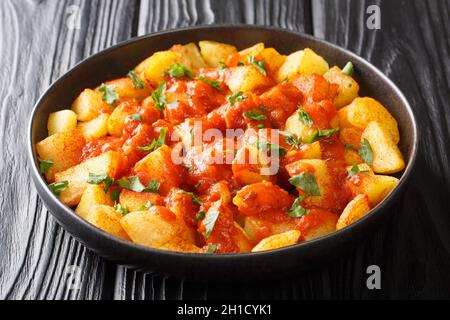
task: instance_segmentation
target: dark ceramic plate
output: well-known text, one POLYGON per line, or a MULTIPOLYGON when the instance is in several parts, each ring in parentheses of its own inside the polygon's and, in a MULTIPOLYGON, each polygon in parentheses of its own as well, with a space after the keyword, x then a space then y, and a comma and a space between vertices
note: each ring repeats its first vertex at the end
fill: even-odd
POLYGON ((28 151, 32 175, 39 194, 60 225, 89 248, 106 258, 137 269, 200 280, 215 279, 224 280, 258 278, 284 275, 288 272, 303 270, 342 255, 346 251, 354 246, 391 213, 390 208, 402 192, 407 178, 411 172, 417 151, 417 127, 411 108, 403 95, 395 85, 376 68, 358 56, 337 46, 306 35, 275 28, 251 26, 204 26, 180 29, 157 33, 127 41, 96 54, 80 63, 54 83, 42 96, 37 103, 31 116, 29 127, 28 151), (398 121, 401 135, 400 148, 407 162, 406 170, 399 176, 400 182, 390 195, 367 215, 350 226, 325 237, 293 246, 265 252, 255 253, 221 255, 178 253, 149 248, 123 241, 99 229, 82 219, 53 195, 39 172, 35 144, 47 136, 46 124, 49 113, 68 107, 85 87, 94 87, 101 83, 124 75, 141 61, 156 51, 165 50, 175 44, 201 41, 206 39, 230 43, 242 49, 261 41, 285 54, 309 47, 325 58, 332 65, 344 66, 347 61, 352 61, 356 69, 356 78, 361 87, 361 95, 372 96, 384 104, 398 121))

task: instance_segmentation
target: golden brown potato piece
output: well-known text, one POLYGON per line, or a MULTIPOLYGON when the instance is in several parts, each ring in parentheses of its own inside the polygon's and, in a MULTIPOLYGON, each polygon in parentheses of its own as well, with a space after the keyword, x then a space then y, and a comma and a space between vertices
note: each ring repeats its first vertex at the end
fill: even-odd
POLYGON ((279 222, 275 223, 252 216, 247 216, 249 217, 245 217, 244 225, 244 229, 246 234, 252 243, 256 243, 260 242, 264 238, 273 235, 281 233, 292 230, 296 227, 297 221, 296 219, 291 219, 283 222, 279 222))
POLYGON ((142 208, 150 203, 153 205, 164 205, 164 199, 160 195, 152 193, 144 192, 140 192, 140 193, 125 189, 123 189, 120 194, 119 198, 119 202, 122 207, 126 207, 130 212, 137 211, 146 211, 142 208))
POLYGON ((120 156, 118 152, 110 151, 97 157, 89 159, 77 165, 55 175, 55 182, 68 181, 68 186, 66 190, 62 191, 59 197, 66 205, 73 206, 78 204, 84 191, 88 185, 87 181, 90 173, 95 174, 107 174, 113 179, 119 167, 120 156))
POLYGON ((338 216, 331 212, 323 210, 315 209, 311 209, 308 213, 301 218, 297 225, 297 229, 299 229, 303 238, 306 241, 314 239, 325 236, 336 231, 336 225, 338 220, 338 216))
POLYGON ((260 55, 263 59, 265 63, 267 72, 272 76, 275 74, 280 67, 285 61, 286 60, 286 56, 282 55, 276 50, 273 48, 265 48, 260 54, 260 55))
POLYGON ((359 90, 359 86, 357 82, 350 76, 342 72, 341 68, 335 66, 330 69, 324 74, 324 77, 328 82, 339 85, 338 91, 338 95, 334 99, 334 103, 337 109, 345 106, 353 101, 358 95, 359 90))
POLYGON ((391 138, 396 145, 400 139, 397 122, 395 119, 384 106, 373 98, 365 97, 358 97, 349 105, 339 110, 338 114, 341 127, 355 127, 364 130, 371 121, 376 121, 388 131, 391 138))
POLYGON ((85 219, 91 211, 95 205, 102 205, 113 206, 114 204, 109 194, 105 192, 103 187, 99 185, 92 184, 88 184, 82 195, 79 203, 75 211, 79 215, 85 219))
POLYGON ((105 205, 94 205, 87 214, 85 219, 97 227, 115 236, 125 240, 129 241, 130 239, 121 226, 120 222, 123 216, 119 213, 115 211, 113 207, 105 205))
POLYGON ((325 160, 317 159, 302 159, 287 165, 286 168, 290 176, 293 177, 305 172, 310 172, 314 177, 320 191, 320 195, 313 195, 304 200, 304 202, 307 206, 311 206, 329 209, 331 209, 336 206, 334 194, 333 182, 325 160))
MULTIPOLYGON (((134 99, 141 100, 150 95, 151 93, 151 88, 147 82, 143 81, 144 88, 136 88, 133 83, 132 79, 128 77, 123 77, 125 78, 121 78, 106 82, 105 85, 113 87, 115 91, 119 96, 120 101, 122 101, 130 99, 134 99)), ((145 79, 140 79, 143 80, 145 79)))
POLYGON ((36 149, 39 159, 44 160, 52 160, 53 164, 47 172, 46 175, 47 182, 54 182, 55 177, 55 173, 63 171, 79 163, 83 148, 85 144, 85 139, 79 130, 74 130, 57 134, 50 136, 36 144, 36 149))
POLYGON ((339 137, 343 144, 352 149, 357 150, 360 148, 360 143, 361 137, 363 130, 355 127, 345 127, 347 128, 342 128, 339 132, 339 137))
POLYGON ((230 88, 230 90, 235 92, 240 91, 246 92, 247 91, 251 91, 260 88, 270 86, 272 82, 269 78, 265 76, 253 66, 248 65, 246 66, 241 66, 229 68, 228 76, 225 81, 226 85, 230 88))
POLYGON ((62 110, 50 114, 48 120, 47 126, 48 130, 48 135, 50 136, 56 133, 68 132, 76 128, 77 122, 77 117, 76 113, 71 110, 62 110))
POLYGON ((348 204, 342 213, 337 222, 336 229, 339 230, 351 224, 365 215, 371 210, 367 195, 362 194, 357 196, 351 201, 348 204))
POLYGON ((239 211, 244 215, 249 215, 249 216, 267 213, 271 215, 276 214, 286 214, 294 201, 293 197, 286 191, 278 186, 266 181, 249 185, 248 185, 238 191, 236 195, 233 199, 233 203, 237 206, 239 211))
POLYGON ((274 235, 266 238, 260 241, 252 250, 252 252, 257 252, 276 249, 296 244, 300 237, 301 233, 297 230, 293 230, 274 235))
MULTIPOLYGON (((275 179, 275 170, 270 169, 270 158, 262 152, 254 145, 249 144, 239 149, 232 164, 232 170, 234 178, 241 184, 246 185, 275 179)), ((276 171, 279 171, 277 166, 276 171)))
POLYGON ((134 101, 125 101, 117 106, 109 117, 108 120, 108 131, 111 136, 121 137, 122 131, 126 124, 127 119, 134 114, 138 113, 139 105, 134 101))
POLYGON ((164 144, 163 146, 154 151, 135 164, 134 171, 141 181, 147 185, 153 179, 160 182, 160 194, 167 194, 171 188, 179 186, 182 181, 182 176, 179 169, 173 162, 171 158, 171 148, 164 144))
POLYGON ((98 117, 91 120, 87 122, 79 122, 78 127, 82 133, 85 138, 90 140, 97 139, 106 136, 108 133, 108 124, 109 114, 104 113, 99 115, 98 117))
POLYGON ((239 249, 239 252, 243 253, 244 252, 250 252, 252 249, 252 245, 249 238, 244 230, 238 223, 234 222, 235 231, 236 231, 234 235, 234 240, 237 245, 239 249))
POLYGON ((264 43, 257 43, 257 44, 242 50, 238 52, 239 54, 242 58, 244 60, 251 56, 255 56, 254 57, 261 53, 265 48, 265 47, 264 43))
POLYGON ((369 142, 373 152, 373 170, 377 173, 389 174, 399 172, 405 168, 405 163, 402 155, 398 147, 391 139, 386 127, 377 122, 373 121, 368 124, 361 137, 362 141, 365 139, 369 142))
POLYGON ((205 62, 211 67, 218 67, 219 62, 225 62, 228 56, 232 54, 237 52, 236 47, 228 44, 221 43, 213 41, 209 41, 205 40, 206 41, 200 41, 199 44, 201 54, 205 62))
POLYGON ((279 68, 275 75, 275 79, 277 83, 287 80, 293 79, 296 75, 316 73, 322 75, 328 71, 329 67, 327 62, 320 56, 310 49, 306 47, 306 49, 295 52, 288 55, 285 61, 279 68))
POLYGON ((175 52, 180 55, 182 60, 181 64, 193 70, 197 70, 201 68, 206 68, 207 66, 196 44, 194 43, 189 43, 185 45, 174 45, 170 50, 175 52))
POLYGON ((182 59, 178 53, 171 51, 161 51, 155 53, 150 57, 137 66, 135 70, 138 75, 146 79, 154 84, 164 80, 163 73, 167 71, 173 63, 181 63, 182 59))
POLYGON ((300 120, 298 111, 295 111, 287 120, 285 126, 285 131, 287 131, 293 134, 299 139, 303 142, 305 142, 314 134, 317 129, 313 126, 310 127, 300 120))
POLYGON ((184 224, 179 221, 174 213, 165 207, 159 206, 153 206, 147 211, 142 211, 132 212, 124 216, 121 220, 121 224, 133 242, 142 245, 156 248, 180 251, 189 244, 193 245, 191 233, 184 224))
POLYGON ((374 207, 384 199, 398 183, 398 179, 394 177, 389 176, 366 174, 360 174, 352 177, 347 181, 347 185, 351 191, 354 197, 360 194, 366 194, 370 203, 371 207, 374 207))
POLYGON ((110 107, 107 103, 102 100, 103 94, 100 92, 90 89, 85 89, 77 98, 73 103, 71 108, 77 115, 78 121, 88 121, 93 119, 97 117, 101 113, 110 112, 110 107))

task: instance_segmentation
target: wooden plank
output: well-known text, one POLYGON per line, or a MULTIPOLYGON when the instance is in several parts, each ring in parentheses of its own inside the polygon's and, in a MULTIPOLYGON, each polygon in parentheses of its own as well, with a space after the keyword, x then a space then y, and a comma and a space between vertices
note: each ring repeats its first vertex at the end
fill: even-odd
POLYGON ((421 147, 415 172, 401 201, 393 212, 393 219, 374 239, 368 242, 364 256, 354 255, 349 258, 355 270, 346 277, 360 283, 353 288, 365 294, 364 284, 359 280, 361 269, 370 264, 380 265, 382 272, 382 289, 375 296, 385 298, 448 298, 450 294, 450 277, 447 271, 450 266, 450 223, 448 197, 450 190, 448 179, 450 172, 449 150, 450 116, 448 112, 450 65, 450 49, 448 39, 450 28, 450 1, 343 1, 321 0, 312 2, 314 35, 345 47, 366 58, 380 69, 399 86, 410 102, 419 122, 421 147), (366 29, 367 7, 374 4, 379 6, 381 14, 381 30, 366 29))
POLYGON ((1 230, 0 235, 0 245, 2 256, 0 263, 0 299, 95 299, 112 297, 115 266, 102 260, 72 238, 54 222, 37 195, 30 178, 25 151, 27 122, 31 109, 41 93, 57 78, 82 59, 102 49, 131 36, 136 1, 34 1, 19 1, 5 0, 0 2, 0 33, 2 37, 0 44, 0 67, 3 75, 0 79, 0 147, 2 158, 0 165, 0 174, 7 182, 0 185, 1 230), (82 273, 81 290, 68 290, 66 283, 67 270, 72 265, 79 266, 82 273), (79 29, 68 28, 75 16, 77 12, 81 15, 79 29))

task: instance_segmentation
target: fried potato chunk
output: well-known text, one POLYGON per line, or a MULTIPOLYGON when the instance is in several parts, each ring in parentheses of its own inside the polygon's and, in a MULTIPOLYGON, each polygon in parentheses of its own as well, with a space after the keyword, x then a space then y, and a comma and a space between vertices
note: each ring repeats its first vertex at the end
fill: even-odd
POLYGON ((114 204, 109 194, 105 192, 103 187, 99 185, 92 184, 88 184, 82 195, 79 203, 75 211, 79 215, 84 218, 86 218, 92 210, 95 205, 104 205, 113 206, 114 204))
POLYGON ((89 211, 85 218, 89 222, 101 229, 111 234, 124 240, 131 240, 125 232, 120 223, 122 216, 121 214, 115 211, 113 207, 105 205, 94 205, 89 211))
POLYGON ((301 235, 300 231, 296 230, 292 230, 286 232, 274 235, 266 238, 260 241, 252 250, 252 252, 257 252, 271 250, 293 245, 297 243, 301 235))
POLYGON ((356 196, 353 200, 349 202, 339 218, 335 229, 339 230, 346 227, 351 224, 365 215, 371 210, 368 198, 366 194, 361 194, 356 196))

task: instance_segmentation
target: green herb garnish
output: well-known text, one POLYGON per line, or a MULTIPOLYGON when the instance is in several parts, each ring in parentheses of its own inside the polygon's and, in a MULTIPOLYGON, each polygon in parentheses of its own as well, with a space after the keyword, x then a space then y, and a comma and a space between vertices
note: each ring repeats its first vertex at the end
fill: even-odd
POLYGON ((306 139, 307 144, 308 143, 312 143, 317 141, 323 138, 328 138, 333 134, 339 131, 339 128, 333 128, 335 129, 331 129, 323 130, 319 129, 315 131, 314 132, 311 136, 306 139))
POLYGON ((108 191, 111 186, 113 182, 113 181, 109 175, 105 173, 106 174, 97 174, 89 173, 88 180, 86 181, 90 184, 94 184, 98 185, 102 183, 104 183, 104 189, 105 193, 108 191))
POLYGON ((301 142, 297 137, 289 132, 285 131, 279 131, 280 134, 286 137, 285 141, 287 144, 298 148, 302 143, 301 142))
POLYGON ((236 102, 246 100, 247 98, 243 93, 242 91, 237 91, 239 92, 234 92, 233 94, 228 97, 228 101, 230 105, 234 105, 236 102))
POLYGON ((204 205, 203 204, 203 202, 197 197, 196 197, 194 193, 185 191, 183 189, 182 193, 187 195, 191 197, 192 201, 200 206, 204 205))
POLYGON ((347 62, 347 63, 342 70, 342 72, 350 76, 352 76, 354 72, 354 66, 352 62, 347 62))
POLYGON ((143 81, 136 75, 135 71, 131 71, 126 75, 130 78, 131 78, 134 88, 139 89, 143 89, 145 85, 144 81, 143 81))
POLYGON ((217 220, 219 216, 219 211, 209 211, 205 218, 203 222, 205 227, 205 237, 208 238, 213 230, 217 220))
POLYGON ((165 143, 167 133, 167 129, 168 128, 165 127, 161 128, 159 137, 155 140, 153 140, 151 144, 147 146, 138 146, 137 148, 141 151, 148 152, 158 148, 166 144, 165 143))
POLYGON ((307 209, 302 206, 301 207, 301 202, 310 196, 309 194, 305 194, 305 195, 300 196, 295 200, 290 209, 288 212, 288 214, 290 217, 297 218, 301 217, 307 214, 308 213, 308 209, 307 209))
POLYGON ((300 108, 299 109, 298 113, 299 117, 299 120, 307 126, 310 127, 312 127, 313 123, 313 121, 307 112, 300 108))
POLYGON ((204 219, 206 214, 204 210, 201 210, 201 212, 200 210, 196 216, 196 221, 200 221, 200 220, 204 219))
POLYGON ((115 211, 123 215, 125 215, 129 213, 129 209, 125 206, 126 207, 122 207, 119 203, 115 203, 114 206, 115 211))
POLYGON ((144 205, 142 205, 139 209, 139 211, 144 211, 150 209, 152 206, 153 208, 153 203, 150 201, 149 201, 144 205))
POLYGON ((146 187, 142 184, 138 177, 134 176, 133 176, 126 178, 124 177, 119 180, 118 179, 118 184, 123 188, 136 192, 141 192, 145 191, 151 193, 159 193, 160 182, 156 180, 151 180, 148 186, 146 187))
POLYGON ((307 171, 305 171, 300 174, 289 179, 289 182, 296 187, 302 190, 308 194, 310 195, 319 196, 321 195, 320 190, 314 176, 311 172, 307 171))
POLYGON ((69 184, 68 181, 67 181, 63 180, 65 181, 56 182, 49 185, 50 190, 56 195, 59 196, 61 192, 65 191, 68 187, 69 184))
POLYGON ((216 90, 220 91, 223 89, 220 86, 220 81, 213 80, 205 77, 203 76, 199 76, 198 79, 208 84, 216 89, 216 90))
POLYGON ((358 149, 358 153, 365 162, 371 166, 373 166, 373 151, 369 142, 367 139, 365 139, 361 142, 361 146, 359 150, 358 149))
POLYGON ((254 144, 258 150, 265 152, 269 151, 270 150, 271 155, 282 155, 280 156, 286 155, 287 152, 286 149, 276 144, 270 143, 265 140, 259 140, 254 143, 254 144))
POLYGON ((358 165, 356 164, 354 164, 351 168, 348 175, 350 177, 356 174, 366 174, 371 172, 368 170, 360 170, 358 165))
POLYGON ((267 120, 267 116, 262 113, 261 111, 255 110, 251 110, 244 113, 244 116, 250 119, 257 121, 262 121, 267 120))
POLYGON ((185 66, 182 65, 178 63, 174 63, 169 67, 169 71, 168 72, 171 77, 178 78, 185 76, 192 79, 193 75, 192 71, 185 66))
POLYGON ((119 101, 119 96, 117 92, 115 91, 115 87, 111 85, 107 85, 103 84, 98 90, 103 93, 102 100, 106 102, 108 104, 113 105, 118 99, 119 101))
POLYGON ((165 108, 165 105, 167 102, 165 94, 166 88, 166 83, 164 82, 160 82, 157 89, 156 90, 152 92, 151 96, 155 104, 155 106, 159 111, 163 112, 165 108))
POLYGON ((140 114, 133 114, 128 117, 128 118, 136 121, 142 121, 142 118, 140 114))
POLYGON ((267 76, 267 73, 265 68, 265 64, 264 60, 261 60, 257 61, 254 56, 249 56, 247 60, 247 61, 255 67, 259 72, 265 76, 267 76))
POLYGON ((44 160, 40 160, 40 166, 39 164, 41 174, 46 174, 51 167, 53 166, 54 162, 52 160, 48 159, 44 160))
POLYGON ((215 253, 218 247, 218 245, 216 244, 212 244, 208 246, 206 250, 206 253, 215 253))

